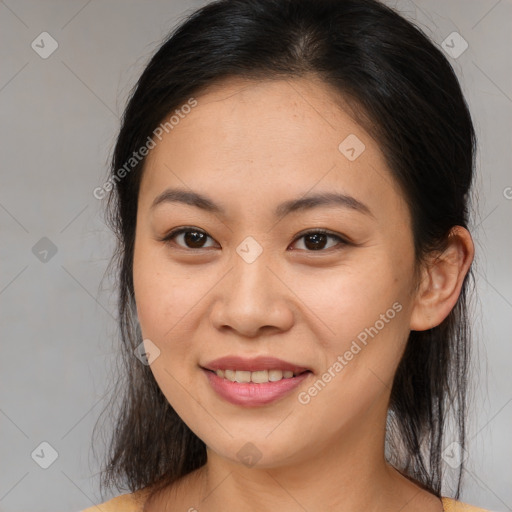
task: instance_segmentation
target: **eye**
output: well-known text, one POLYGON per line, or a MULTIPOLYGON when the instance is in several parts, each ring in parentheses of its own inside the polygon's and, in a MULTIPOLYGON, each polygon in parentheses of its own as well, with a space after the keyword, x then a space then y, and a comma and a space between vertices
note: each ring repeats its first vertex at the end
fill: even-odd
POLYGON ((201 230, 193 227, 181 227, 173 230, 162 239, 160 240, 169 244, 180 237, 184 245, 178 243, 179 246, 186 249, 198 249, 209 248, 205 244, 206 240, 211 237, 201 230))
MULTIPOLYGON (((188 226, 174 229, 160 240, 168 244, 175 244, 184 249, 202 249, 212 247, 205 245, 207 239, 214 240, 205 232, 197 228, 188 226), (176 240, 181 239, 181 243, 176 243, 176 240)), ((330 249, 337 246, 341 247, 350 243, 340 236, 321 229, 307 231, 299 236, 294 241, 304 239, 303 244, 304 248, 299 248, 308 252, 317 252, 326 249, 330 249), (328 246, 328 240, 330 239, 338 242, 328 246)))
POLYGON ((318 230, 312 230, 302 234, 296 240, 304 239, 303 245, 308 252, 321 251, 324 249, 330 249, 339 245, 341 249, 341 247, 348 244, 349 242, 340 236, 331 233, 325 230, 320 229, 318 230), (332 240, 336 240, 339 242, 337 244, 333 244, 329 247, 325 247, 329 238, 332 240))

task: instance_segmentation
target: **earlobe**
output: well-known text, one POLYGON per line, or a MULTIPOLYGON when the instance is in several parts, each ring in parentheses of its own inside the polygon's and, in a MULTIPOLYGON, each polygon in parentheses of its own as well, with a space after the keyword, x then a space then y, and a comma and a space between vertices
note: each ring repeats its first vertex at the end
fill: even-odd
POLYGON ((426 330, 441 324, 448 315, 455 305, 459 297, 464 279, 470 268, 474 255, 474 245, 470 234, 467 229, 460 226, 454 226, 449 234, 446 247, 442 253, 435 253, 428 258, 421 271, 421 280, 416 293, 416 297, 411 317, 410 329, 418 331, 426 330))

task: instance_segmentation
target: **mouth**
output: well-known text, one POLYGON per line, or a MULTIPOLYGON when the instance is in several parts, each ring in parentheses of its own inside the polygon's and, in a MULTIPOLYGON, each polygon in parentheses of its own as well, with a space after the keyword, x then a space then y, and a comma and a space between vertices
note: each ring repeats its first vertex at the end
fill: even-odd
POLYGON ((210 362, 200 367, 205 374, 211 387, 221 398, 235 405, 250 407, 262 406, 282 398, 290 393, 313 373, 310 369, 271 357, 261 357, 250 359, 246 359, 235 356, 228 356, 210 362))
MULTIPOLYGON (((210 361, 202 366, 205 370, 215 371, 220 370, 224 373, 223 378, 228 371, 227 379, 230 379, 230 370, 240 374, 240 378, 247 378, 246 372, 258 374, 260 378, 264 376, 262 372, 268 371, 273 378, 289 378, 300 374, 306 371, 311 371, 309 368, 288 362, 284 360, 269 356, 260 356, 252 358, 244 358, 239 356, 232 355, 226 356, 210 361), (276 373, 281 371, 283 375, 276 373)), ((244 380, 238 382, 248 382, 250 381, 244 380)))
POLYGON ((227 380, 231 382, 244 383, 249 383, 262 384, 271 382, 275 382, 296 377, 305 373, 311 373, 310 370, 305 370, 296 372, 289 370, 278 369, 249 371, 229 369, 222 369, 212 370, 205 368, 205 370, 216 374, 219 378, 227 380))

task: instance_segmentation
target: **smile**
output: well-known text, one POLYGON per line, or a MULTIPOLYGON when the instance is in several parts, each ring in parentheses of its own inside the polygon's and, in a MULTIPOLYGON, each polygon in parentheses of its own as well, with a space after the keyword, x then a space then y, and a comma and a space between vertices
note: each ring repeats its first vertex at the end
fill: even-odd
POLYGON ((304 372, 298 372, 294 373, 293 371, 276 369, 268 370, 247 371, 241 370, 235 370, 225 369, 227 370, 218 369, 216 371, 216 375, 221 378, 234 382, 243 383, 263 383, 274 382, 295 377, 304 372))
POLYGON ((234 405, 246 407, 257 407, 272 403, 287 396, 312 374, 308 369, 296 375, 290 370, 285 371, 279 370, 246 371, 230 370, 208 370, 203 368, 202 372, 206 375, 208 383, 214 392, 222 399, 234 405))

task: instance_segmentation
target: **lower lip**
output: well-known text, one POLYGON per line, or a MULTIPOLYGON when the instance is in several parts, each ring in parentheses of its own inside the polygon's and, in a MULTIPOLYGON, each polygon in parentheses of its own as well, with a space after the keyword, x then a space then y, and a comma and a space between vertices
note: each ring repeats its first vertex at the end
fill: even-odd
POLYGON ((233 382, 217 376, 215 372, 209 370, 203 369, 213 389, 224 399, 236 405, 251 407, 261 406, 275 401, 283 397, 288 394, 303 382, 312 373, 308 371, 291 378, 284 378, 276 382, 260 383, 243 383, 233 382))

